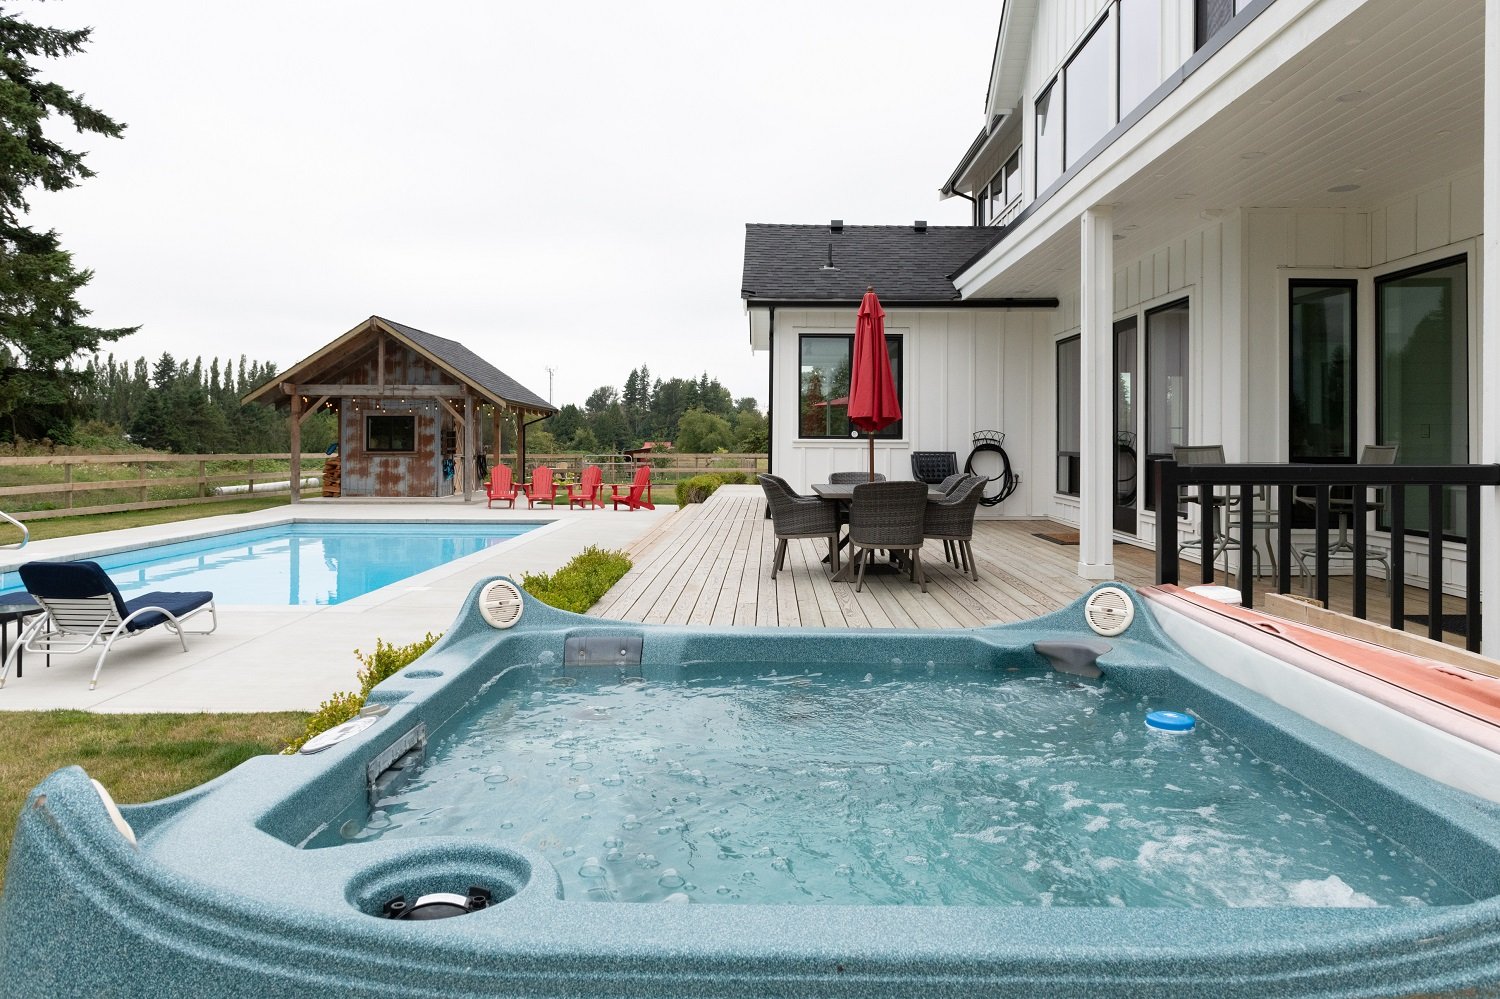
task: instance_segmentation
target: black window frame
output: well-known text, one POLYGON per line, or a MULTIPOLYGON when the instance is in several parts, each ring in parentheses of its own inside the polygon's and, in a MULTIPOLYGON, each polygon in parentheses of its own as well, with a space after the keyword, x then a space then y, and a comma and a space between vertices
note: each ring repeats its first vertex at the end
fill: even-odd
POLYGON ((1042 144, 1036 122, 1038 115, 1037 108, 1043 100, 1048 98, 1054 88, 1058 89, 1059 103, 1056 116, 1056 126, 1059 130, 1058 137, 1059 159, 1056 175, 1047 182, 1049 188, 1066 174, 1065 119, 1063 108, 1064 100, 1064 80, 1060 70, 1033 100, 1033 121, 1034 147, 1033 151, 1034 171, 1033 175, 1037 190, 1035 195, 1039 198, 1045 189, 1041 184, 1040 153, 1042 144))
MULTIPOLYGON (((367 413, 365 419, 364 449, 366 453, 377 454, 414 454, 417 450, 416 414, 367 413), (373 424, 375 420, 388 421, 406 421, 410 429, 408 437, 410 443, 409 447, 376 446, 374 442, 378 436, 373 431, 373 424)), ((399 438, 393 434, 392 441, 399 443, 399 438)))
POLYGON ((1294 463, 1329 464, 1354 463, 1357 459, 1358 444, 1359 340, 1358 312, 1359 282, 1355 279, 1335 279, 1293 278, 1288 280, 1288 354, 1287 359, 1288 393, 1287 399, 1288 411, 1288 461, 1294 463), (1291 341, 1294 331, 1295 304, 1293 292, 1299 287, 1318 288, 1341 288, 1350 292, 1350 336, 1347 411, 1345 415, 1349 448, 1348 456, 1319 455, 1297 455, 1293 453, 1293 421, 1291 413, 1294 357, 1291 341))
MULTIPOLYGON (((1069 69, 1105 24, 1113 23, 1117 3, 1105 4, 1103 12, 1070 52, 1053 82, 1063 81, 1062 104, 1062 168, 1059 177, 1066 174, 1071 167, 1067 140, 1068 98, 1071 87, 1067 86, 1067 74, 1069 69)), ((1099 137, 1094 140, 1095 145, 1110 133, 1110 129, 1120 120, 1116 113, 1110 124, 1099 137)), ((1112 105, 1117 108, 1119 87, 1116 79, 1112 105)), ((1115 46, 1118 47, 1118 30, 1115 34, 1115 46)), ((1118 76, 1118 57, 1116 63, 1116 76, 1118 76)))
MULTIPOLYGON (((1161 312, 1187 306, 1189 320, 1189 361, 1191 361, 1191 325, 1192 303, 1191 296, 1184 296, 1142 311, 1139 335, 1143 338, 1142 413, 1144 440, 1139 447, 1145 449, 1146 475, 1144 509, 1156 512, 1155 481, 1155 463, 1160 460, 1171 458, 1173 454, 1152 452, 1150 448, 1152 437, 1152 402, 1151 389, 1152 357, 1150 322, 1152 316, 1161 312)), ((1191 399, 1192 386, 1189 382, 1188 391, 1191 399)))
MULTIPOLYGON (((803 344, 809 340, 846 340, 852 370, 854 333, 799 333, 798 338, 798 382, 797 407, 798 411, 797 440, 822 441, 862 438, 866 436, 862 431, 852 435, 848 430, 838 434, 808 435, 803 433, 802 422, 802 394, 803 344)), ((875 440, 902 440, 905 436, 905 408, 904 385, 906 370, 904 355, 904 335, 886 332, 887 348, 893 363, 893 375, 898 401, 903 411, 903 418, 874 433, 875 440)))
MULTIPOLYGON (((1374 422, 1377 443, 1382 436, 1384 388, 1383 384, 1384 356, 1382 337, 1384 326, 1381 287, 1386 282, 1414 277, 1426 272, 1462 264, 1465 270, 1465 301, 1461 304, 1465 311, 1466 349, 1466 379, 1472 383, 1474 373, 1472 369, 1474 328, 1468 320, 1469 300, 1474 295, 1473 274, 1469 253, 1462 252, 1436 260, 1373 276, 1374 318, 1373 343, 1375 377, 1374 422)), ((1387 531, 1391 528, 1389 510, 1384 508, 1377 515, 1377 529, 1387 531)), ((1407 510, 1413 509, 1413 503, 1426 503, 1425 498, 1414 500, 1422 486, 1408 486, 1407 510)), ((1465 533, 1451 533, 1444 529, 1441 536, 1443 541, 1462 543, 1468 539, 1465 533)), ((1407 526, 1403 533, 1409 536, 1426 536, 1427 528, 1407 526)), ((1466 426, 1468 460, 1472 460, 1475 440, 1466 426)), ((1475 398, 1470 391, 1468 403, 1472 406, 1475 398)), ((1404 463, 1398 451, 1397 464, 1404 463)))
MULTIPOLYGON (((1073 344, 1078 344, 1078 361, 1080 368, 1082 354, 1081 333, 1055 340, 1055 353, 1054 366, 1056 391, 1055 414, 1055 438, 1056 464, 1054 488, 1059 495, 1080 496, 1081 464, 1081 451, 1064 449, 1062 437, 1064 399, 1062 389, 1064 382, 1063 376, 1064 348, 1073 344)), ((1080 411, 1077 419, 1080 424, 1080 444, 1082 435, 1081 418, 1082 383, 1081 385, 1081 370, 1075 373, 1078 386, 1078 396, 1074 401, 1080 411)))

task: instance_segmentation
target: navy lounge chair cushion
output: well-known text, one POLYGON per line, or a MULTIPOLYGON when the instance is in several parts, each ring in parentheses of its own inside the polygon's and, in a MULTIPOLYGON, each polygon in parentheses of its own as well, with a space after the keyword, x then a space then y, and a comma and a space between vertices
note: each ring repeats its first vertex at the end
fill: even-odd
MULTIPOLYGON (((179 618, 211 602, 214 596, 210 591, 184 591, 180 592, 154 591, 126 602, 126 615, 144 607, 162 608, 179 618)), ((127 626, 128 631, 142 631, 167 621, 167 617, 158 612, 147 612, 132 620, 127 626)))
MULTIPOLYGON (((29 593, 35 597, 58 599, 81 599, 108 594, 113 598, 117 611, 122 619, 141 607, 160 607, 179 617, 212 601, 212 593, 205 591, 172 592, 154 591, 127 602, 102 567, 93 561, 53 562, 38 561, 22 565, 18 572, 29 593)), ((129 623, 128 630, 133 632, 145 630, 165 622, 167 618, 162 613, 146 613, 129 623)))

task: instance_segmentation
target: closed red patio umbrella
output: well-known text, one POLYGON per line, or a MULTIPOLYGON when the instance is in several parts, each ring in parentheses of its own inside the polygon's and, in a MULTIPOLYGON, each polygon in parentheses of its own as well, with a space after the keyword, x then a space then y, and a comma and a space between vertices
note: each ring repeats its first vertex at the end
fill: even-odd
POLYGON ((850 424, 866 432, 869 442, 869 464, 870 480, 875 481, 873 433, 902 418, 902 414, 892 374, 884 329, 884 313, 872 285, 864 295, 859 309, 854 339, 848 405, 848 417, 850 424))

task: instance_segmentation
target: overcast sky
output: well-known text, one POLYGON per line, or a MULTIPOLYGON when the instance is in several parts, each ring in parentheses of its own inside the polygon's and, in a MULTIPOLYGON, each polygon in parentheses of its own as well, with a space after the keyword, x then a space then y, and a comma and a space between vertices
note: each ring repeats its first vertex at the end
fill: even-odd
POLYGON ((240 356, 289 365, 374 313, 462 342, 544 397, 553 366, 555 403, 580 402, 598 385, 618 385, 641 362, 657 377, 709 375, 765 404, 766 355, 752 355, 739 292, 745 222, 967 223, 967 201, 939 202, 935 194, 979 128, 1000 0, 672 2, 479 2, 475 0, 207 3, 197 0, 65 0, 7 5, 42 24, 96 29, 87 53, 49 66, 45 74, 129 126, 123 140, 79 139, 99 176, 70 191, 33 198, 33 222, 59 231, 78 264, 97 273, 81 297, 97 325, 143 327, 113 347, 116 356, 240 356))

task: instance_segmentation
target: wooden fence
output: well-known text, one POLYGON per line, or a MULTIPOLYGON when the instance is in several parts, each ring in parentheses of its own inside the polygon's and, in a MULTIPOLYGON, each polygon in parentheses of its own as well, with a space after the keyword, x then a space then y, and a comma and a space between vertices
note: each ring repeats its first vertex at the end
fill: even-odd
MULTIPOLYGON (((289 479, 290 453, 173 455, 155 454, 57 455, 0 458, 0 508, 24 521, 76 515, 105 513, 240 499, 266 489, 266 484, 289 479), (222 485, 246 485, 246 492, 215 496, 214 487, 222 485)), ((320 472, 323 453, 303 455, 310 468, 320 472)))
MULTIPOLYGON (((53 455, 0 458, 0 509, 23 521, 231 500, 266 491, 267 484, 289 479, 290 453, 177 455, 155 454, 53 455), (244 493, 214 495, 216 485, 247 485, 244 493)), ((669 453, 642 456, 660 481, 670 482, 698 474, 719 471, 740 472, 752 477, 766 468, 766 454, 691 454, 669 453)), ((623 455, 527 454, 528 469, 544 463, 563 473, 577 474, 585 464, 599 464, 605 471, 607 481, 628 481, 635 465, 623 455)), ((303 454, 304 476, 321 474, 325 454, 303 454)), ((514 468, 515 454, 505 454, 500 457, 514 468)))

